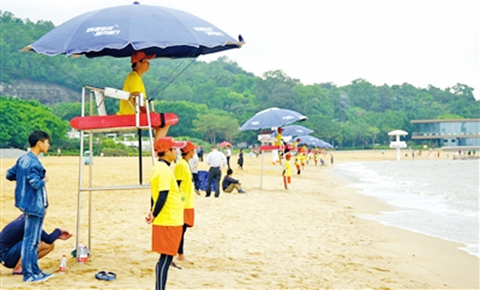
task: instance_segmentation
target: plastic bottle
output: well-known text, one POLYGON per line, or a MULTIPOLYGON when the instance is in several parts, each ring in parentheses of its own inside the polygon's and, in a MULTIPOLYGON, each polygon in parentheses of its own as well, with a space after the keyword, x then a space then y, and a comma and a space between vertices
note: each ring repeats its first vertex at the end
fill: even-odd
POLYGON ((64 274, 66 272, 67 266, 67 260, 65 255, 63 255, 60 261, 59 273, 64 274))
POLYGON ((86 254, 85 253, 85 247, 81 245, 80 244, 78 251, 78 262, 80 263, 84 263, 85 261, 86 254))
POLYGON ((81 263, 87 262, 88 258, 88 250, 87 246, 79 246, 78 258, 78 262, 81 263))

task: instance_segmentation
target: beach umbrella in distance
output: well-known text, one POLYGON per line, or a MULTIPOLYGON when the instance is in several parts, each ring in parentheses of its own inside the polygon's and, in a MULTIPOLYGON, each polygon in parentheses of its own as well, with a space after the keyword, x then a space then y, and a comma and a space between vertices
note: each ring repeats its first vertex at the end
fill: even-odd
POLYGON ((282 126, 294 123, 299 121, 303 121, 307 119, 307 117, 295 111, 291 110, 278 108, 274 107, 261 111, 257 113, 251 118, 244 123, 239 129, 243 131, 250 130, 256 130, 264 128, 282 127, 282 126))
POLYGON ((294 138, 296 139, 300 139, 299 144, 300 145, 304 144, 308 146, 313 146, 323 148, 333 148, 333 146, 327 142, 313 136, 307 135, 301 135, 303 136, 298 136, 294 138))
POLYGON ((231 143, 227 141, 224 141, 218 144, 220 145, 217 146, 222 147, 228 147, 226 146, 232 147, 232 144, 231 143))
POLYGON ((321 143, 318 147, 323 148, 328 148, 330 149, 334 147, 329 143, 325 141, 320 139, 321 143))
POLYGON ((33 43, 25 47, 21 51, 32 51, 50 56, 61 54, 69 56, 84 55, 90 58, 102 56, 129 57, 136 51, 142 51, 149 55, 156 55, 156 57, 176 58, 193 57, 241 47, 245 42, 238 41, 210 23, 191 14, 178 10, 159 6, 143 5, 135 1, 133 4, 106 8, 85 13, 63 23, 52 30, 33 43))
POLYGON ((321 140, 315 137, 308 135, 301 135, 295 137, 295 140, 299 140, 298 143, 300 145, 314 146, 318 146, 321 144, 321 140))
POLYGON ((288 126, 283 126, 282 129, 283 129, 282 136, 290 136, 307 135, 315 131, 300 125, 286 125, 288 126))

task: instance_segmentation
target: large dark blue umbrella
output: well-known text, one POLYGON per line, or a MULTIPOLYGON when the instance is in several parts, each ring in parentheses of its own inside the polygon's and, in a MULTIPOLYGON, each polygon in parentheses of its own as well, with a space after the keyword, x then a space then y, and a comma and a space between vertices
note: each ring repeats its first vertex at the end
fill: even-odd
POLYGON ((154 54, 158 57, 176 58, 189 57, 195 57, 202 55, 240 47, 245 43, 236 40, 208 22, 188 13, 173 9, 159 6, 141 5, 137 1, 132 5, 120 6, 102 9, 86 13, 67 21, 46 34, 32 44, 22 50, 31 51, 51 56, 62 54, 69 56, 74 55, 85 55, 89 57, 107 56, 120 57, 129 57, 136 51, 143 51, 148 55, 154 54))
POLYGON ((264 128, 270 128, 279 127, 299 121, 303 121, 307 119, 307 117, 295 111, 286 109, 274 108, 270 108, 259 112, 250 119, 243 124, 239 129, 243 131, 248 130, 256 130, 264 128))

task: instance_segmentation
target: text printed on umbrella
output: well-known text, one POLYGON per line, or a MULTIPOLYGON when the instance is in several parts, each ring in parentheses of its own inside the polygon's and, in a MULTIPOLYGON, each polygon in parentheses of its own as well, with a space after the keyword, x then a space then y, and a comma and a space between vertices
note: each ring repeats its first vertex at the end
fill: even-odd
POLYGON ((92 33, 95 37, 99 36, 112 35, 117 35, 119 34, 121 30, 118 29, 118 25, 113 25, 115 26, 104 26, 94 27, 90 27, 86 29, 86 33, 92 33))
POLYGON ((223 36, 223 32, 213 31, 211 27, 194 27, 194 30, 199 32, 203 32, 207 34, 208 35, 223 36))

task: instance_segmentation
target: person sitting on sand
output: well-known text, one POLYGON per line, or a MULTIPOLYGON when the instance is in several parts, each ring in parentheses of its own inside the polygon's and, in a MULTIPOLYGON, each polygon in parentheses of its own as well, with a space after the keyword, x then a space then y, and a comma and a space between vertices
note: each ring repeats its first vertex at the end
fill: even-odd
POLYGON ((223 191, 229 193, 231 193, 235 188, 240 194, 247 193, 242 189, 240 181, 233 178, 232 177, 233 171, 232 169, 228 169, 227 172, 227 174, 223 180, 222 185, 223 191))
MULTIPOLYGON (((13 269, 12 274, 15 275, 22 275, 21 252, 24 235, 25 221, 25 215, 22 214, 3 228, 3 229, 0 233, 0 262, 7 268, 13 269)), ((73 236, 65 229, 58 228, 48 235, 43 229, 41 233, 41 239, 38 248, 38 259, 44 257, 54 249, 54 243, 57 239, 66 240, 73 236)))

